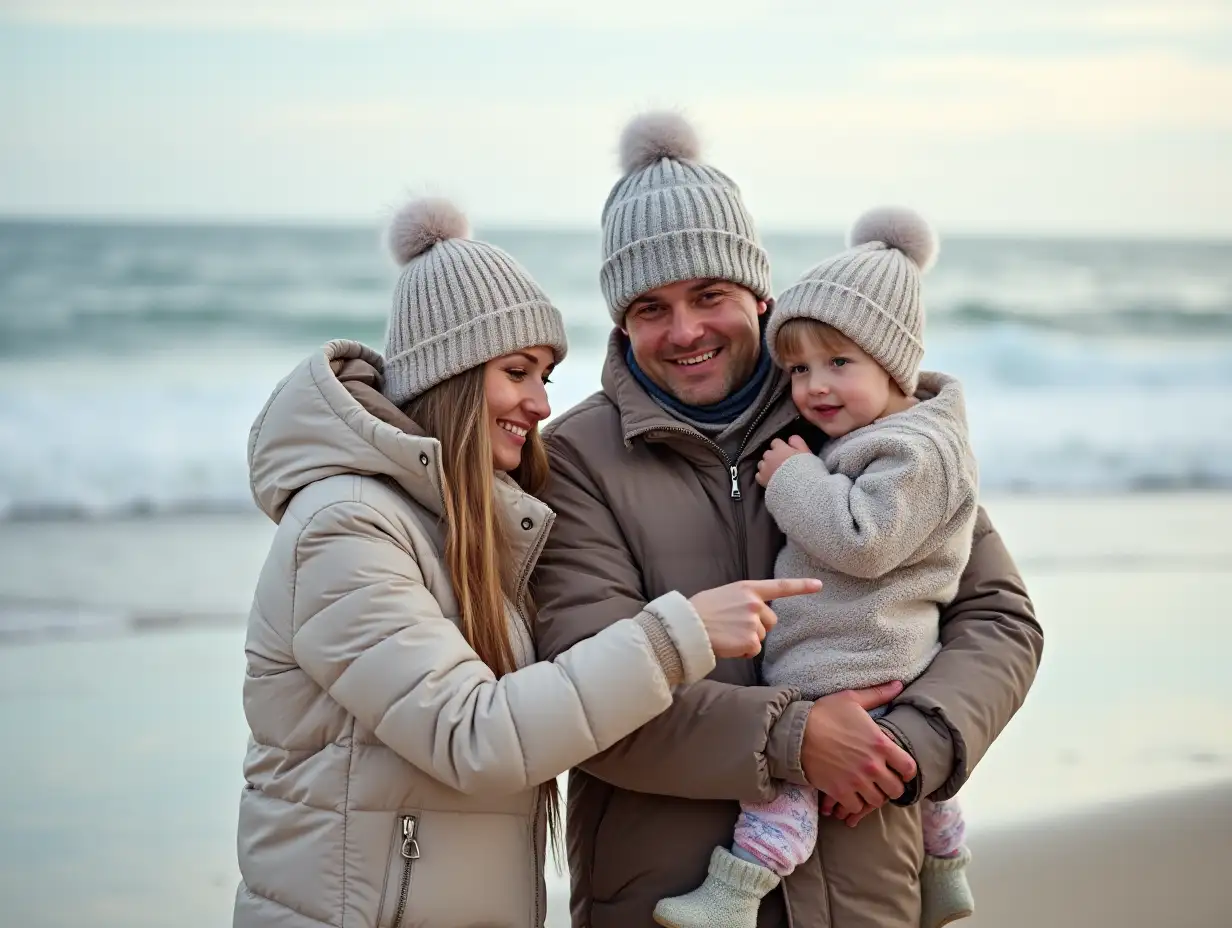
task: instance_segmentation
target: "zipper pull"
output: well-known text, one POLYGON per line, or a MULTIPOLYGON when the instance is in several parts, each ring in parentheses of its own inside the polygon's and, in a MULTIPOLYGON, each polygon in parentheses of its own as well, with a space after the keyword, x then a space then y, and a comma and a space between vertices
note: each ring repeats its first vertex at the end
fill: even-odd
POLYGON ((738 467, 734 464, 730 467, 731 483, 731 498, 734 500, 741 500, 742 496, 739 485, 738 467))
POLYGON ((401 853, 406 860, 416 860, 420 858, 420 849, 415 835, 416 819, 410 816, 404 816, 402 820, 402 831, 404 839, 402 844, 401 853))

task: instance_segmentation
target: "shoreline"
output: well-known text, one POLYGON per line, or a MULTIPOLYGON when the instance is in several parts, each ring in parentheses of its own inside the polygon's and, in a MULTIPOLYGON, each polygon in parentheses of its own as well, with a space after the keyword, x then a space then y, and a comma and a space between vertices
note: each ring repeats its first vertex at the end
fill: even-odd
MULTIPOLYGON (((242 627, 247 617, 251 594, 275 526, 254 509, 247 511, 0 522, 0 562, 8 566, 0 581, 0 648, 49 641, 168 633, 195 629, 242 627)), ((1214 579, 1232 572, 1232 536, 1222 528, 1232 520, 1232 490, 1093 495, 1069 494, 991 494, 983 501, 1029 585, 1082 577, 1153 574, 1165 582, 1181 573, 1214 579)))
MULTIPOLYGON (((224 503, 206 503, 165 508, 143 505, 100 511, 84 509, 48 507, 34 509, 18 506, 0 513, 0 531, 44 525, 150 524, 188 519, 227 520, 250 518, 265 522, 266 518, 251 502, 237 502, 232 505, 224 503)), ((1091 490, 1056 488, 1040 489, 1005 487, 986 493, 984 499, 991 503, 1023 504, 1037 502, 1042 504, 1105 501, 1121 499, 1155 499, 1217 498, 1232 495, 1232 483, 1204 482, 1164 483, 1091 490)))

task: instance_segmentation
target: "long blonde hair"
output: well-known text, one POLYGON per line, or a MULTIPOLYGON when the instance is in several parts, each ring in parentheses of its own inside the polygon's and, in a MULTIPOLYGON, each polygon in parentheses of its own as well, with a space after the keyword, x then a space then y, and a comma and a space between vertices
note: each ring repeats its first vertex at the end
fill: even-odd
MULTIPOLYGON (((534 604, 526 585, 518 598, 518 578, 506 527, 496 511, 494 492, 495 477, 485 390, 485 366, 478 366, 443 382, 408 403, 403 411, 441 445, 444 481, 445 562, 459 607, 461 631, 472 648, 499 678, 517 668, 507 616, 507 602, 515 602, 529 633, 533 632, 534 604)), ((526 493, 536 497, 546 486, 549 471, 548 458, 537 427, 528 434, 519 467, 509 474, 526 493)), ((554 780, 540 787, 547 806, 548 829, 557 848, 561 834, 559 796, 554 780)))

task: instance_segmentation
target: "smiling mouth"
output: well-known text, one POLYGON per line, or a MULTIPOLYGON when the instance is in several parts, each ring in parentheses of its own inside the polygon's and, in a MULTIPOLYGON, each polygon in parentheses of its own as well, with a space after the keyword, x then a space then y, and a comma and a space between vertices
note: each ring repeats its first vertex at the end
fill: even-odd
POLYGON ((521 439, 525 439, 530 431, 526 428, 504 420, 498 420, 498 424, 501 429, 521 439))
POLYGON ((827 406, 815 407, 815 412, 819 415, 825 417, 829 417, 837 414, 843 407, 835 405, 837 406, 827 406))
POLYGON ((714 358, 718 354, 721 349, 716 348, 695 356, 678 360, 674 360, 672 363, 678 366, 689 367, 700 365, 714 358))

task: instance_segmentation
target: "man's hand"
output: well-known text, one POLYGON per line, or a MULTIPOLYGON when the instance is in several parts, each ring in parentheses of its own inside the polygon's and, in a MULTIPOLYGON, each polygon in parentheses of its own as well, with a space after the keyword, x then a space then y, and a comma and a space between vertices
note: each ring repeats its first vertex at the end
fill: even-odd
MULTIPOLYGON (((853 828, 866 817, 877 809, 866 805, 855 811, 848 810, 830 797, 822 795, 820 805, 820 813, 825 816, 835 818, 853 828)), ((909 785, 911 780, 907 780, 904 785, 909 785)))
POLYGON ((823 794, 823 814, 829 814, 840 805, 843 821, 852 826, 874 809, 903 794, 904 784, 916 776, 916 762, 868 715, 868 710, 886 704, 902 691, 902 683, 893 682, 864 690, 839 692, 816 701, 808 717, 801 754, 802 765, 808 781, 823 794))
POLYGON ((766 487, 775 473, 785 460, 792 456, 799 454, 812 454, 804 440, 798 436, 791 436, 786 443, 780 439, 775 439, 758 464, 756 480, 761 486, 766 487))

